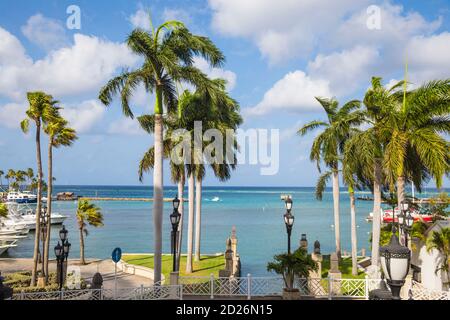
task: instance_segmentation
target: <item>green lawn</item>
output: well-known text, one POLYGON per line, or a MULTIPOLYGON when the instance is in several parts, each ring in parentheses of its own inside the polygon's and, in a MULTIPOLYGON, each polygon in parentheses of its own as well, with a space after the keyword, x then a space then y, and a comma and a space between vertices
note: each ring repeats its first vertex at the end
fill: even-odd
MULTIPOLYGON (((219 276, 219 270, 225 269, 225 262, 224 255, 220 255, 218 256, 201 256, 201 260, 198 262, 193 261, 193 273, 187 274, 185 272, 187 256, 181 256, 180 276, 210 276, 212 272, 216 278, 219 276)), ((127 255, 122 255, 122 259, 126 262, 130 264, 138 265, 151 268, 153 269, 153 255, 127 255)), ((170 279, 170 273, 173 267, 173 262, 172 255, 162 255, 162 272, 166 279, 170 279)))
MULTIPOLYGON (((362 272, 358 272, 358 276, 353 276, 352 273, 352 262, 351 257, 346 257, 344 258, 343 258, 340 264, 339 268, 342 274, 342 278, 351 279, 364 279, 366 273, 362 272)), ((323 255, 322 268, 322 277, 325 278, 328 276, 328 272, 330 268, 330 255, 323 255)))

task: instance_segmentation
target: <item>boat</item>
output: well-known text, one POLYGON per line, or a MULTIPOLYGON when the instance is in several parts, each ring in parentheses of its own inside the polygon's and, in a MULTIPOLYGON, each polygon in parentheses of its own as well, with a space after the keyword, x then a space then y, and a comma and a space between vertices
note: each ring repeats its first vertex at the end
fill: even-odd
POLYGON ((212 198, 211 201, 214 202, 220 201, 220 198, 216 196, 212 198))
POLYGON ((0 255, 1 255, 9 250, 10 248, 18 246, 17 245, 18 240, 17 239, 9 238, 3 238, 1 239, 0 240, 0 255))
POLYGON ((20 191, 10 190, 8 193, 6 198, 7 202, 24 203, 36 203, 37 201, 37 196, 29 191, 20 191))
MULTIPOLYGON (((9 214, 8 218, 15 219, 15 224, 23 226, 31 230, 36 230, 36 220, 35 209, 27 205, 29 204, 22 204, 11 202, 7 203, 9 211, 9 214)), ((52 212, 51 217, 51 225, 58 225, 63 223, 67 217, 56 212, 52 212)))

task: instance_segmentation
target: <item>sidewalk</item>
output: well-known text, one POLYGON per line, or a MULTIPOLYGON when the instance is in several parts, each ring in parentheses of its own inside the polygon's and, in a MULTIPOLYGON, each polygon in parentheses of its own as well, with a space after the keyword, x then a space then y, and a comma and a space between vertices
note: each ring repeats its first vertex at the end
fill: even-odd
MULTIPOLYGON (((96 272, 100 272, 103 277, 104 282, 103 283, 104 288, 109 289, 114 289, 114 263, 109 259, 102 260, 98 259, 86 259, 87 265, 79 265, 79 259, 69 259, 69 267, 80 267, 81 276, 88 282, 91 282, 92 277, 96 272)), ((32 259, 28 258, 19 258, 15 259, 11 258, 0 258, 0 272, 4 275, 8 273, 23 271, 30 271, 32 268, 32 259)), ((141 285, 148 286, 152 285, 154 283, 151 279, 140 276, 124 273, 118 270, 117 275, 117 288, 124 288, 137 287, 141 285)), ((49 260, 49 269, 51 273, 56 271, 56 260, 49 260)))

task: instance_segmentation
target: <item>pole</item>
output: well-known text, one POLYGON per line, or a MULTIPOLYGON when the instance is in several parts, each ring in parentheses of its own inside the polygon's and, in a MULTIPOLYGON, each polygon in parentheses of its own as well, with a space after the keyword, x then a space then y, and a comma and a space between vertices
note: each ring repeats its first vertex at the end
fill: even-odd
POLYGON ((176 244, 177 246, 176 241, 177 243, 176 238, 176 231, 177 229, 175 228, 174 227, 172 232, 173 234, 173 270, 175 273, 176 269, 176 244))
POLYGON ((292 230, 288 229, 288 254, 292 253, 291 252, 291 231, 292 230))
POLYGON ((114 278, 114 299, 116 299, 117 293, 117 262, 115 262, 114 278))

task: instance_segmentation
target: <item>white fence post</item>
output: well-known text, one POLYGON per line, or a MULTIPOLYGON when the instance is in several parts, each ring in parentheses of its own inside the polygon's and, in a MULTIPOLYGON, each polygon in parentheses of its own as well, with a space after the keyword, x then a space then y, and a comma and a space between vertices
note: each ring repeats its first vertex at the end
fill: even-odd
POLYGON ((328 300, 332 300, 332 279, 328 274, 327 280, 328 278, 328 300))
POLYGON ((247 299, 250 300, 251 298, 251 282, 252 280, 250 272, 247 276, 247 299))
POLYGON ((20 295, 20 299, 23 300, 24 300, 25 296, 25 294, 23 290, 22 290, 20 295))
POLYGON ((60 292, 60 300, 63 300, 64 296, 64 288, 62 288, 60 292))
POLYGON ((214 297, 214 275, 215 274, 211 273, 210 278, 210 298, 213 299, 214 297))
POLYGON ((144 286, 142 283, 140 287, 141 296, 141 300, 144 300, 144 286))
POLYGON ((178 285, 179 287, 180 294, 179 292, 180 301, 181 300, 183 300, 183 286, 182 285, 178 285))
POLYGON ((369 296, 369 282, 368 275, 365 275, 365 299, 368 300, 369 296))

